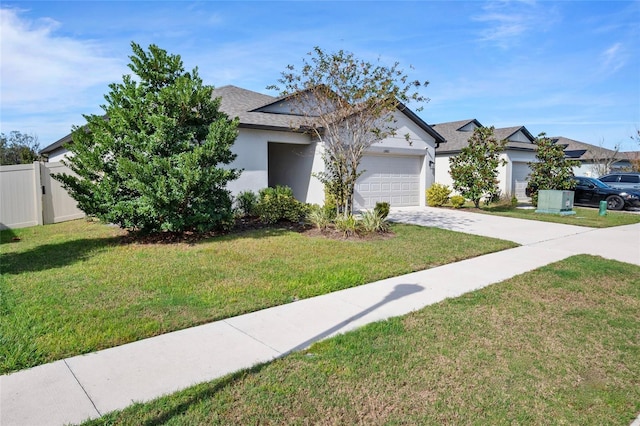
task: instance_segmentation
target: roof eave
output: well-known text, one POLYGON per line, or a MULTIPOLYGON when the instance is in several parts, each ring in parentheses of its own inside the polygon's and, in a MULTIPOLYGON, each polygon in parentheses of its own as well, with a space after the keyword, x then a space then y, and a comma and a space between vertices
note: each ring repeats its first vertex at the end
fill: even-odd
POLYGON ((41 155, 45 155, 59 148, 63 147, 66 143, 71 142, 72 138, 72 133, 70 133, 57 141, 47 146, 39 151, 40 156, 41 155))
POLYGON ((402 102, 398 101, 397 111, 398 110, 406 115, 423 130, 433 137, 436 143, 436 150, 442 143, 446 143, 446 139, 435 130, 423 120, 414 112, 404 104, 402 102))
POLYGON ((297 133, 308 133, 308 130, 301 128, 294 128, 286 126, 280 126, 259 124, 247 123, 240 122, 238 125, 239 128, 243 128, 259 130, 280 131, 285 131, 297 133))

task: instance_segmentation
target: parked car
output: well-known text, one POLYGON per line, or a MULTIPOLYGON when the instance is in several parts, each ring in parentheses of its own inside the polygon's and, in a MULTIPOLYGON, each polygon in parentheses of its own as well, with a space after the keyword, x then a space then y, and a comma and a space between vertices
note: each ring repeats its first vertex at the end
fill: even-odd
POLYGON ((600 201, 606 200, 608 210, 621 210, 627 207, 640 207, 640 190, 628 190, 617 188, 612 188, 598 179, 586 177, 574 177, 576 184, 574 191, 574 205, 599 206, 600 201))
POLYGON ((618 172, 605 175, 598 178, 601 181, 612 187, 616 188, 629 189, 640 190, 640 173, 634 172, 618 172))

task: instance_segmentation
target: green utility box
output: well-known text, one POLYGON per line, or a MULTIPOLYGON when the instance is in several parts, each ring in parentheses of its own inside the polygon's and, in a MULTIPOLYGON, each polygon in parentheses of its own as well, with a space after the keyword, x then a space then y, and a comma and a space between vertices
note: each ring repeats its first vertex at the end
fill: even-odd
POLYGON ((566 190, 540 190, 538 193, 538 201, 536 213, 544 213, 562 215, 573 215, 577 214, 573 210, 574 192, 566 190))

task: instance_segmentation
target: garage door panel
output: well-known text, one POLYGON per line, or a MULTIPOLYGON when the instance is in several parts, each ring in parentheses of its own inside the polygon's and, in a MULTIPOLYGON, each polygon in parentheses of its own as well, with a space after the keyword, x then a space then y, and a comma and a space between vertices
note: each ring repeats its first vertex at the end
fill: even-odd
POLYGON ((419 205, 420 176, 422 157, 418 156, 365 156, 361 164, 361 169, 366 169, 358 181, 354 197, 355 209, 370 209, 375 207, 376 202, 384 201, 388 202, 394 207, 419 205))
POLYGON ((402 197, 400 196, 392 196, 391 199, 391 205, 401 205, 402 203, 402 197))

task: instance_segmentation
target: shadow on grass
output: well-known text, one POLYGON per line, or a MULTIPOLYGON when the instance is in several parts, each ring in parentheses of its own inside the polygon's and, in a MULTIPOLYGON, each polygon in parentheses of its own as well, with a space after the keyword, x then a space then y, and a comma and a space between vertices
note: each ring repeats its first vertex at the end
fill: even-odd
MULTIPOLYGON (((201 384, 180 392, 180 396, 168 396, 169 400, 161 402, 158 409, 154 408, 148 410, 144 408, 145 404, 138 404, 132 407, 134 411, 140 407, 142 412, 158 412, 155 416, 139 424, 147 426, 156 426, 165 424, 173 418, 185 414, 193 406, 214 398, 217 393, 248 377, 259 374, 262 370, 270 365, 273 361, 258 364, 250 368, 233 373, 215 381, 201 384), (175 405, 170 403, 175 400, 175 405)), ((278 358, 282 358, 290 354, 307 348, 313 343, 317 342, 345 329, 348 325, 374 311, 382 306, 391 302, 425 290, 422 286, 415 284, 397 284, 390 293, 381 300, 358 313, 309 339, 297 345, 293 348, 279 355, 278 358)), ((87 423, 89 425, 97 425, 119 423, 116 413, 116 418, 96 419, 87 423)))
POLYGON ((54 244, 48 244, 40 245, 30 250, 23 252, 7 253, 0 255, 0 267, 3 274, 19 274, 27 272, 34 272, 58 268, 70 265, 87 259, 97 252, 101 251, 107 247, 119 245, 121 241, 121 237, 110 237, 108 238, 78 239, 54 244))
MULTIPOLYGON (((18 238, 16 233, 11 229, 0 229, 0 244, 4 244, 19 241, 19 238, 18 238)), ((2 222, 1 224, 0 222, 0 227, 3 226, 2 222)))
MULTIPOLYGON (((228 241, 237 239, 252 238, 256 239, 284 235, 290 232, 297 232, 294 228, 284 227, 268 227, 261 229, 235 231, 227 234, 209 236, 193 235, 182 238, 165 236, 158 234, 145 236, 133 234, 103 238, 88 238, 72 240, 60 243, 39 245, 32 249, 22 252, 16 252, 0 254, 0 271, 4 274, 17 274, 47 270, 63 267, 85 260, 109 247, 122 246, 133 244, 151 245, 202 244, 211 243, 217 241, 228 241)), ((9 230, 2 230, 2 243, 10 243, 17 237, 9 230)), ((14 243, 19 245, 19 239, 14 243)))

